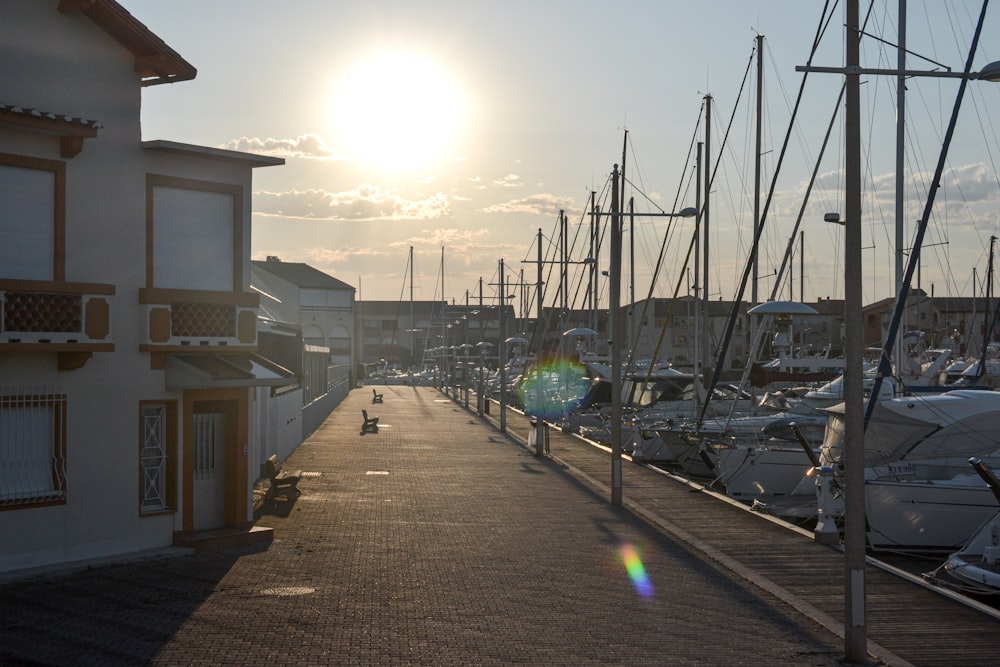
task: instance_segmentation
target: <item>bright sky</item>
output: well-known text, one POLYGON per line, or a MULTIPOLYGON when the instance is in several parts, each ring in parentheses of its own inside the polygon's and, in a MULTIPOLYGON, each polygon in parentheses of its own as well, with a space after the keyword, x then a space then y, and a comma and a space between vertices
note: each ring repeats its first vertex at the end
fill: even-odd
MULTIPOLYGON (((802 76, 794 67, 805 64, 825 4, 819 0, 594 1, 588 0, 453 0, 334 2, 327 0, 119 0, 130 12, 198 69, 196 80, 147 88, 143 94, 143 137, 283 156, 287 165, 255 170, 252 256, 305 262, 358 288, 359 299, 409 299, 408 255, 413 247, 416 299, 442 298, 442 255, 445 299, 476 303, 481 278, 487 301, 495 295, 500 258, 510 280, 536 281, 536 233, 542 229, 547 261, 558 238, 558 211, 566 210, 571 236, 582 230, 571 257, 587 257, 590 192, 608 209, 608 182, 613 164, 621 162, 627 129, 626 173, 638 213, 694 206, 692 141, 704 141, 704 95, 712 95, 711 160, 718 170, 712 190, 709 229, 709 294, 731 300, 747 261, 753 226, 755 67, 744 85, 758 33, 764 35, 762 202, 773 176, 802 76)), ((990 238, 1000 230, 1000 131, 990 115, 1000 108, 1000 85, 973 81, 968 91, 920 264, 920 286, 938 296, 971 294, 982 293, 990 238)), ((865 171, 865 301, 892 296, 894 250, 895 78, 872 75, 862 85, 865 171)), ((758 288, 761 301, 770 295, 835 103, 841 76, 812 73, 776 190, 760 253, 758 288)), ((781 297, 843 298, 841 227, 822 222, 823 213, 842 210, 843 132, 838 118, 794 247, 792 283, 783 282, 781 297)), ((957 80, 911 78, 907 87, 907 253, 958 88, 957 80)), ((636 298, 647 296, 657 258, 663 257, 654 295, 687 294, 695 274, 693 262, 681 273, 694 221, 641 218, 626 226, 624 296, 634 270, 636 298)), ((907 39, 910 69, 963 68, 980 3, 965 1, 909 3, 907 39)), ((843 8, 836 8, 814 65, 842 65, 843 8)), ((877 0, 867 31, 893 45, 897 39, 897 1, 877 0)), ((1000 12, 989 13, 973 70, 999 58, 1000 12)), ((896 50, 871 38, 862 59, 867 67, 895 68, 896 50)), ((605 269, 610 246, 605 233, 600 267, 605 269)))

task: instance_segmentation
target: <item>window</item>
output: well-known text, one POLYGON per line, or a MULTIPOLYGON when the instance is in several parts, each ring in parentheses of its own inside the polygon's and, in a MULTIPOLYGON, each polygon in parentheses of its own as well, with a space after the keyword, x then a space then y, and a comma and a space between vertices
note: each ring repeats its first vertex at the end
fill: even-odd
POLYGON ((65 164, 60 162, 0 154, 0 278, 50 281, 63 279, 64 211, 65 164))
POLYGON ((66 396, 43 390, 4 391, 0 388, 0 509, 28 506, 65 503, 66 490, 66 396))
POLYGON ((140 406, 140 436, 139 449, 140 483, 139 509, 141 514, 154 514, 172 510, 175 505, 175 476, 173 467, 176 456, 176 427, 177 411, 175 403, 142 402, 140 406))
POLYGON ((351 293, 345 290, 336 290, 313 288, 302 288, 300 291, 300 306, 304 309, 323 309, 327 310, 346 309, 350 309, 351 305, 350 301, 351 293))
POLYGON ((168 289, 232 291, 241 289, 242 275, 239 260, 242 244, 241 226, 242 212, 240 187, 154 175, 147 175, 148 216, 147 256, 151 261, 147 277, 148 286, 168 289))

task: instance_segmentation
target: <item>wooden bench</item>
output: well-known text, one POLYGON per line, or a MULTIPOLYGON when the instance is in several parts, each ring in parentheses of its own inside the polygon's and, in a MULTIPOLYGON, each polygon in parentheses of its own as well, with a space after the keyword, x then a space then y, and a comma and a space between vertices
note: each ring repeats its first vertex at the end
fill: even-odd
POLYGON ((270 498, 280 494, 289 499, 288 493, 293 491, 297 497, 301 492, 297 487, 298 482, 302 474, 301 470, 288 471, 282 468, 276 455, 271 455, 266 461, 265 465, 266 473, 270 482, 270 486, 267 493, 267 497, 270 498))
POLYGON ((372 391, 373 395, 372 402, 373 404, 378 403, 383 403, 383 393, 377 393, 373 387, 372 391))
POLYGON ((378 433, 378 424, 379 418, 377 417, 370 418, 368 415, 367 410, 362 409, 362 413, 364 418, 361 433, 372 432, 378 433))

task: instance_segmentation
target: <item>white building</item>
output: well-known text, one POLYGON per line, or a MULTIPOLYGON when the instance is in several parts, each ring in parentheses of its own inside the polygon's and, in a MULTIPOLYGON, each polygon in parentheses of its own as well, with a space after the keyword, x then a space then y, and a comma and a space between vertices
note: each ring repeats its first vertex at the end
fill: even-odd
POLYGON ((193 79, 197 70, 113 0, 4 0, 0 8, 0 157, 0 572, 165 547, 215 528, 247 529, 252 519, 252 485, 259 472, 258 452, 252 452, 255 387, 287 384, 296 380, 256 354, 258 294, 250 290, 251 170, 284 163, 281 159, 162 141, 142 141, 140 121, 142 87, 193 79))
POLYGON ((334 277, 304 263, 284 262, 276 257, 268 257, 266 261, 252 261, 252 272, 261 277, 281 301, 285 312, 293 314, 293 321, 301 325, 305 342, 310 345, 329 348, 331 363, 354 366, 353 344, 355 288, 334 277))

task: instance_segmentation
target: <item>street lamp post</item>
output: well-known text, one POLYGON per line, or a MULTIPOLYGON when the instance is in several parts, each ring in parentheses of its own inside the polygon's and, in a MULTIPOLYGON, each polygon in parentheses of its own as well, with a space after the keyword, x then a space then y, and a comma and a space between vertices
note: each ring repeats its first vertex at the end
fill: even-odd
MULTIPOLYGON (((611 504, 622 505, 622 474, 621 463, 622 445, 621 416, 622 412, 621 391, 621 343, 619 335, 622 328, 620 323, 622 232, 622 219, 624 215, 619 208, 618 185, 620 174, 617 163, 613 166, 611 196, 611 255, 609 269, 609 337, 611 376, 611 421, 610 425, 611 455, 611 504)), ((665 213, 643 214, 647 216, 666 217, 692 217, 697 214, 697 209, 686 208, 677 213, 665 213)))

